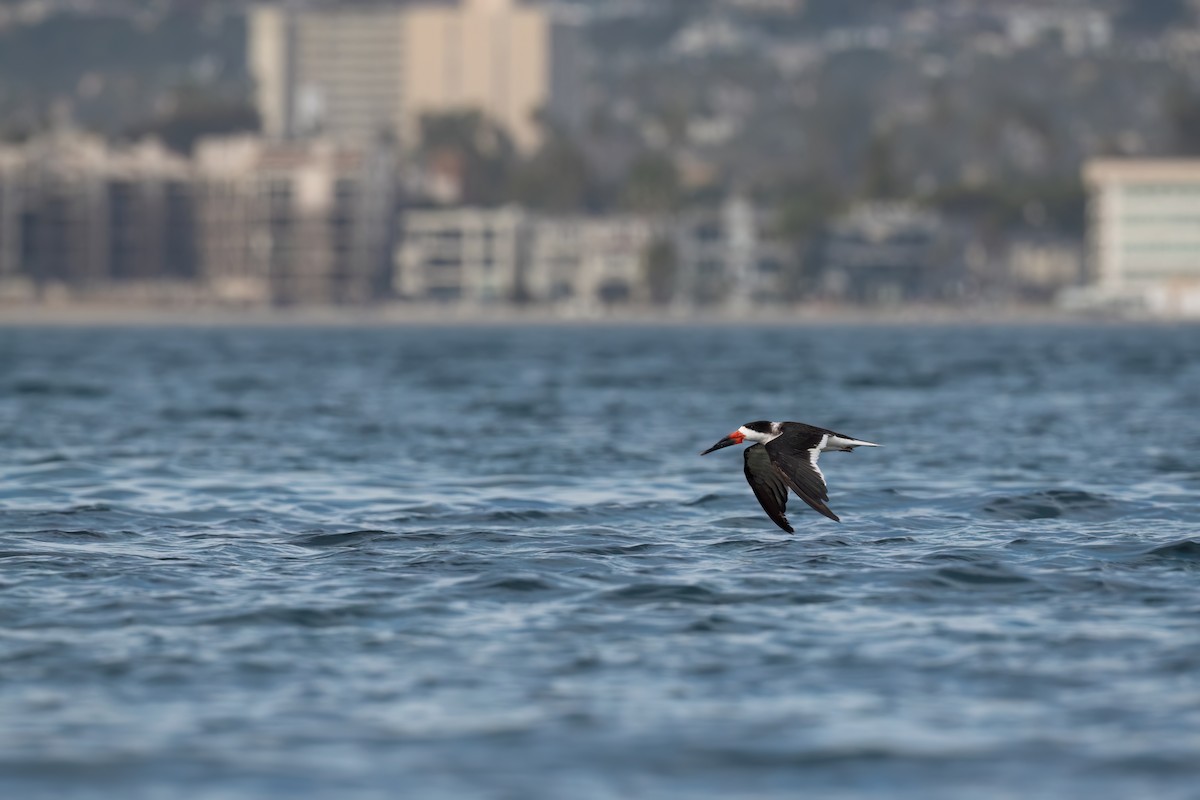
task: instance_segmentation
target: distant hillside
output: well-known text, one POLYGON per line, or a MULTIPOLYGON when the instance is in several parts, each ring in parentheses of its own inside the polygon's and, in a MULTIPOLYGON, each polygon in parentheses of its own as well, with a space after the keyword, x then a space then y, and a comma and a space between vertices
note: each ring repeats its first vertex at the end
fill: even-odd
POLYGON ((51 105, 66 102, 79 122, 103 130, 119 130, 153 115, 156 104, 165 93, 184 84, 206 84, 218 91, 245 91, 245 27, 241 17, 210 8, 205 11, 178 10, 158 15, 59 14, 32 25, 15 25, 0 30, 0 113, 6 121, 43 119, 51 105))

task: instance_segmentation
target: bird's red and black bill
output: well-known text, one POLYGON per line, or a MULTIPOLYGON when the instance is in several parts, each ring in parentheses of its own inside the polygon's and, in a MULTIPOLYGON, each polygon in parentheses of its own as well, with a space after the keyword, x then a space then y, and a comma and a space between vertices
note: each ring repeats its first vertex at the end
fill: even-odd
POLYGON ((742 443, 746 436, 739 431, 734 431, 711 447, 700 454, 705 455, 714 451, 730 446, 742 443))

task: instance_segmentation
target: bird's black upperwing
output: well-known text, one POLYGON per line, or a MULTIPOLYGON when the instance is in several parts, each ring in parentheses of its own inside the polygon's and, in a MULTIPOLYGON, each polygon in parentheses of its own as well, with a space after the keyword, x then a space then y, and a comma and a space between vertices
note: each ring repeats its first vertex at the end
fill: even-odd
POLYGON ((782 435, 763 446, 771 462, 794 492, 814 510, 835 521, 841 520, 826 504, 828 498, 826 483, 817 463, 820 452, 831 432, 799 423, 786 423, 782 435))
POLYGON ((781 528, 790 533, 795 533, 786 516, 786 507, 788 496, 788 485, 780 471, 774 466, 766 447, 761 444, 756 444, 744 450, 744 469, 746 478, 760 504, 771 520, 781 528))

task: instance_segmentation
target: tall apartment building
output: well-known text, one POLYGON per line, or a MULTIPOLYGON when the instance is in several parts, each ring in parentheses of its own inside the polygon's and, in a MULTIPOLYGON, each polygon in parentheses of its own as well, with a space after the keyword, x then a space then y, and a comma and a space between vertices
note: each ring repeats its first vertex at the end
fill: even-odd
POLYGON ((60 288, 73 295, 226 301, 254 304, 363 303, 389 295, 399 206, 395 155, 391 148, 350 148, 325 140, 277 142, 251 136, 202 140, 193 159, 185 159, 152 142, 116 148, 95 137, 65 130, 15 146, 0 146, 0 295, 18 296, 60 288))
POLYGON ((537 146, 541 132, 536 116, 542 112, 567 123, 576 118, 578 97, 573 56, 576 46, 568 29, 553 22, 547 11, 511 0, 463 0, 459 3, 291 9, 275 5, 251 9, 247 57, 257 85, 257 103, 267 136, 289 138, 319 133, 358 144, 386 134, 415 144, 423 114, 477 109, 500 124, 520 149, 529 150, 537 146))
POLYGON ((270 142, 253 136, 203 141, 197 149, 196 164, 201 276, 217 299, 229 302, 286 305, 362 303, 388 294, 398 211, 396 170, 390 149, 358 150, 339 146, 330 141, 270 142))
POLYGON ((290 11, 280 7, 253 8, 250 19, 249 64, 256 81, 257 101, 264 132, 276 138, 325 135, 365 143, 379 136, 400 131, 403 122, 397 82, 403 74, 402 53, 402 16, 396 8, 383 7, 290 11))
POLYGON ((64 129, 17 146, 0 147, 0 280, 90 290, 115 284, 167 280, 187 281, 195 277, 197 267, 193 196, 189 163, 154 142, 114 149, 97 137, 64 129))
POLYGON ((1084 177, 1089 193, 1088 253, 1090 288, 1096 300, 1121 300, 1142 305, 1149 310, 1167 314, 1200 315, 1200 160, 1100 159, 1085 164, 1084 177))

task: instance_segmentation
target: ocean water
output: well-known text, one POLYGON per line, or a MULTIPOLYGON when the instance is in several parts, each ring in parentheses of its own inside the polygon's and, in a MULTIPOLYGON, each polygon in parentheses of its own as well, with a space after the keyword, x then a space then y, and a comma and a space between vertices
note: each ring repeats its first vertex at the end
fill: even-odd
POLYGON ((15 798, 962 798, 1200 798, 1200 329, 1192 327, 825 327, 785 328, 0 329, 0 796, 15 798), (792 537, 770 524, 744 482, 739 447, 697 455, 739 424, 760 418, 802 420, 885 445, 822 458, 838 525, 791 501, 792 537))

